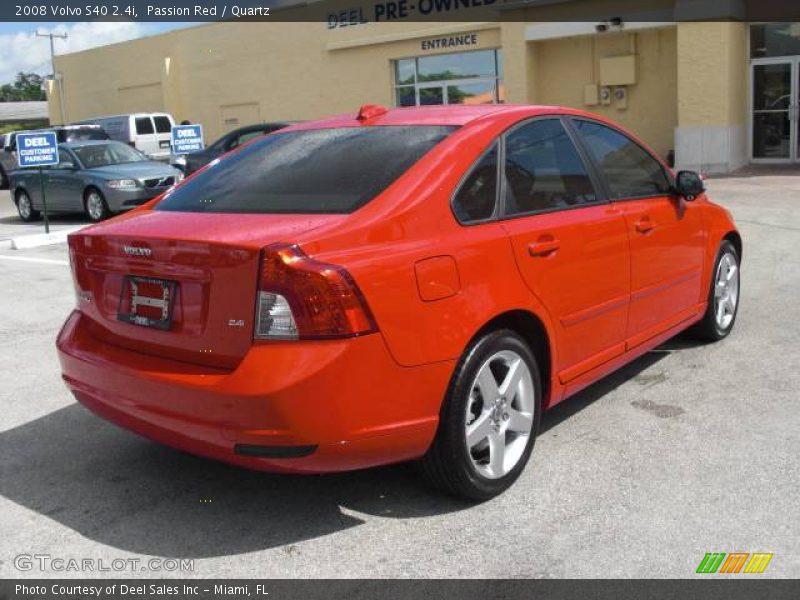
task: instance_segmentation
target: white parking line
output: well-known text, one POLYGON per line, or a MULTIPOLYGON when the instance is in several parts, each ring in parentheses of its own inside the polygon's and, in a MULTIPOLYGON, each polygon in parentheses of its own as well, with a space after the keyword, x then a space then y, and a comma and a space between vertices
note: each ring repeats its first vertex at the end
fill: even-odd
POLYGON ((0 259, 6 260, 37 263, 58 265, 65 266, 69 266, 69 261, 42 258, 22 257, 4 255, 0 255, 0 259))

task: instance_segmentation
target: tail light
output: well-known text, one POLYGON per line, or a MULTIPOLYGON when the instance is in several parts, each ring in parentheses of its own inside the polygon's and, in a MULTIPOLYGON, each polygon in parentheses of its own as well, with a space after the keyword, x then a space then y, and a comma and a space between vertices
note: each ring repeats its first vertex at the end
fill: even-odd
POLYGON ((279 244, 266 247, 262 250, 256 321, 254 339, 319 339, 353 337, 376 332, 377 328, 373 317, 359 288, 348 272, 343 267, 317 261, 309 257, 297 246, 279 244))

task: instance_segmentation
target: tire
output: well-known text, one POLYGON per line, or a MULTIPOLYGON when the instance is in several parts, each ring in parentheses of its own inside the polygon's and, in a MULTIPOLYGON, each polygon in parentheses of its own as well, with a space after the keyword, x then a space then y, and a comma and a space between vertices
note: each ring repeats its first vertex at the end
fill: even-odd
POLYGON ((437 488, 453 496, 472 501, 485 501, 499 495, 511 486, 523 470, 531 454, 539 424, 541 409, 541 381, 536 359, 525 341, 513 331, 505 329, 484 334, 469 347, 457 366, 444 401, 438 430, 432 446, 419 464, 423 476, 437 488), (511 384, 510 374, 513 368, 516 375, 516 385, 511 384), (504 393, 510 386, 515 391, 504 393), (502 464, 500 456, 506 457, 502 464))
POLYGON ((87 188, 84 194, 84 211, 88 219, 93 222, 99 222, 108 218, 111 214, 106 201, 102 193, 97 188, 87 188))
POLYGON ((0 168, 0 190, 5 189, 9 189, 10 185, 9 179, 1 165, 0 168))
POLYGON ((729 335, 734 326, 740 302, 740 259, 734 245, 729 240, 722 240, 714 263, 708 296, 708 307, 703 317, 699 322, 689 329, 689 334, 698 339, 711 342, 722 340, 729 335))
POLYGON ((40 219, 40 213, 33 209, 32 201, 28 193, 23 189, 19 189, 15 195, 15 202, 19 216, 24 222, 31 222, 40 219))

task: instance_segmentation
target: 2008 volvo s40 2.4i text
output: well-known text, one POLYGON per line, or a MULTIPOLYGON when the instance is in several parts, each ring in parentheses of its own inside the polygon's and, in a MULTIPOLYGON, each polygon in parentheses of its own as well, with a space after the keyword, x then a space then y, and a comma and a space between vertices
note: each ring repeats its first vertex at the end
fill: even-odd
POLYGON ((294 125, 258 140, 214 162, 161 197, 120 217, 70 235, 69 246, 78 304, 57 339, 64 379, 79 401, 104 418, 164 444, 245 467, 291 473, 324 473, 418 459, 423 473, 445 491, 475 500, 488 499, 510 486, 528 462, 542 412, 686 328, 711 341, 730 333, 737 313, 742 242, 729 212, 706 199, 701 178, 693 172, 672 173, 640 140, 605 119, 579 111, 550 107, 496 105, 387 109, 366 105, 356 114, 294 125))

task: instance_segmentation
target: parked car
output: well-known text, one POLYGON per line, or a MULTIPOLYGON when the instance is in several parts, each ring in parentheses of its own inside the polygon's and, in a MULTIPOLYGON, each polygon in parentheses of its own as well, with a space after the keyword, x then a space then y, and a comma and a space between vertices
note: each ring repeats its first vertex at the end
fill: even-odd
POLYGON ((41 131, 52 131, 56 133, 58 143, 64 143, 83 140, 108 140, 109 137, 102 127, 95 125, 60 125, 43 129, 20 131, 13 132, 7 135, 1 146, 3 150, 0 154, 0 189, 5 189, 9 186, 8 173, 18 168, 16 152, 16 135, 20 133, 35 133, 41 131))
MULTIPOLYGON (((182 179, 183 175, 180 171, 162 163, 153 161, 137 150, 119 142, 113 141, 84 141, 59 144, 59 164, 42 168, 48 212, 69 212, 84 211, 89 219, 96 222, 107 218, 110 214, 131 209, 166 191, 182 179)), ((25 221, 31 221, 39 218, 44 205, 41 193, 40 174, 38 169, 22 168, 11 172, 11 194, 19 215, 25 221)))
POLYGON ((167 113, 134 113, 89 119, 79 122, 101 125, 112 139, 127 144, 141 151, 154 160, 168 161, 170 156, 170 141, 171 129, 175 123, 174 117, 167 113))
POLYGON ((172 165, 182 170, 188 175, 198 170, 216 158, 232 150, 253 139, 287 127, 290 123, 282 122, 274 122, 252 125, 236 129, 225 134, 203 150, 189 154, 175 155, 169 159, 172 165))
POLYGON ((79 305, 66 321, 57 342, 64 380, 80 402, 106 419, 162 443, 241 466, 292 473, 324 473, 418 459, 424 475, 447 492, 477 501, 500 494, 520 475, 532 450, 542 412, 687 328, 706 340, 721 340, 731 332, 737 314, 742 241, 729 212, 707 199, 700 176, 687 170, 674 174, 642 141, 605 118, 577 110, 550 107, 477 105, 386 109, 367 105, 355 114, 295 125, 256 141, 196 174, 150 205, 69 236, 69 247, 79 305))

